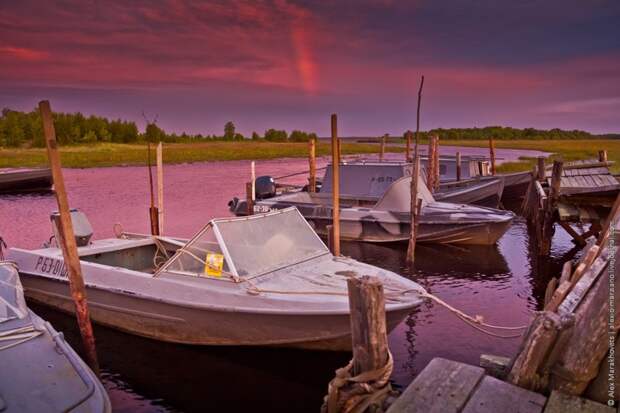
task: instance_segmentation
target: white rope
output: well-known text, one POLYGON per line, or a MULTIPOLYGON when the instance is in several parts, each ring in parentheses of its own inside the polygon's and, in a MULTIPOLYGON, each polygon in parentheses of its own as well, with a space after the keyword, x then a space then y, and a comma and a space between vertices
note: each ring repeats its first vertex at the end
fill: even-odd
POLYGON ((0 341, 16 341, 0 347, 0 351, 13 347, 30 340, 35 338, 43 334, 43 332, 35 329, 33 325, 26 326, 10 330, 0 332, 0 341))

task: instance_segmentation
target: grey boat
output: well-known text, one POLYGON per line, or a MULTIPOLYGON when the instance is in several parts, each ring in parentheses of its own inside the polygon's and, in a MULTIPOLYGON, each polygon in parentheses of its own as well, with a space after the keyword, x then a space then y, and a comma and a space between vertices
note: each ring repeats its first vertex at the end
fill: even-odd
POLYGON ((55 330, 52 326, 27 308, 23 294, 23 289, 14 264, 0 261, 0 412, 90 412, 95 413, 111 411, 110 401, 103 387, 97 378, 64 339, 63 335, 55 330))
MULTIPOLYGON (((349 308, 346 283, 348 277, 371 275, 379 278, 384 285, 388 328, 392 329, 422 301, 419 293, 424 290, 416 283, 391 272, 344 257, 334 257, 295 208, 288 208, 280 211, 240 218, 214 219, 187 242, 173 238, 126 234, 114 239, 86 241, 89 237, 79 236, 83 246, 78 248, 87 291, 91 317, 95 322, 130 333, 163 341, 199 345, 281 346, 329 350, 350 350, 349 308)), ((67 312, 73 311, 61 249, 49 247, 32 251, 14 248, 9 250, 10 259, 18 262, 27 296, 33 300, 67 312)), ((73 217, 74 222, 83 222, 84 218, 73 217)))
MULTIPOLYGON (((514 216, 513 212, 469 205, 440 202, 436 201, 420 176, 418 184, 418 198, 422 200, 422 206, 417 237, 419 243, 492 245, 503 235, 510 225, 514 216)), ((340 209, 340 237, 345 240, 372 242, 401 242, 408 241, 411 226, 410 199, 411 176, 405 176, 391 183, 379 200, 370 206, 361 206, 347 202, 346 197, 341 200, 340 209)), ((316 193, 296 192, 256 201, 254 208, 258 213, 296 206, 319 235, 327 236, 327 226, 332 224, 332 194, 323 192, 316 193)))
POLYGON ((0 193, 28 192, 35 191, 49 191, 52 187, 52 174, 50 168, 32 169, 27 169, 22 168, 18 169, 6 169, 0 170, 0 193))

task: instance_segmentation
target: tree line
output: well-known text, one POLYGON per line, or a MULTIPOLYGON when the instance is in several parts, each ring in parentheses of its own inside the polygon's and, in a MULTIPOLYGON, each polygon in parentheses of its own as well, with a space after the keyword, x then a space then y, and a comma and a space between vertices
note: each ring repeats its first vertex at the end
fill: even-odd
MULTIPOLYGON (((431 131, 420 132, 420 137, 427 138, 433 135, 438 135, 441 139, 456 140, 485 140, 492 137, 499 140, 554 140, 577 139, 586 139, 601 138, 601 136, 594 135, 588 132, 579 130, 564 130, 556 128, 548 130, 544 130, 532 128, 527 128, 521 129, 509 127, 495 126, 489 126, 480 128, 452 128, 448 129, 440 128, 429 130, 431 131)), ((402 136, 406 138, 406 131, 402 136)))
MULTIPOLYGON (((57 138, 60 144, 85 144, 101 142, 124 143, 149 142, 198 142, 211 140, 226 141, 263 140, 273 142, 304 142, 318 137, 315 133, 296 130, 289 132, 279 129, 268 129, 261 136, 255 131, 248 138, 237 131, 233 121, 226 122, 222 135, 180 134, 166 132, 154 122, 148 123, 144 133, 140 133, 135 122, 118 119, 114 120, 94 115, 86 116, 80 113, 66 113, 56 112, 53 114, 57 138)), ((435 134, 442 138, 455 140, 462 139, 469 140, 494 138, 499 139, 566 139, 619 138, 614 134, 599 136, 580 130, 562 130, 557 128, 548 130, 529 128, 522 129, 498 126, 491 126, 480 128, 453 128, 447 129, 439 128, 419 133, 422 138, 435 134)), ((4 108, 0 116, 0 147, 41 147, 45 145, 40 117, 38 110, 27 112, 16 111, 4 108)))
MULTIPOLYGON (((168 133, 153 122, 148 122, 144 133, 140 133, 135 122, 118 119, 114 120, 94 115, 86 116, 81 113, 70 113, 54 112, 53 116, 57 140, 62 144, 87 144, 101 142, 121 143, 156 142, 183 143, 209 141, 243 141, 247 139, 277 142, 302 142, 317 138, 317 134, 296 130, 288 133, 284 130, 270 129, 266 130, 262 136, 255 132, 248 139, 242 134, 237 132, 234 123, 230 121, 224 125, 223 135, 186 134, 168 133)), ((0 147, 45 147, 41 118, 37 108, 30 112, 15 111, 5 108, 0 114, 0 147)))

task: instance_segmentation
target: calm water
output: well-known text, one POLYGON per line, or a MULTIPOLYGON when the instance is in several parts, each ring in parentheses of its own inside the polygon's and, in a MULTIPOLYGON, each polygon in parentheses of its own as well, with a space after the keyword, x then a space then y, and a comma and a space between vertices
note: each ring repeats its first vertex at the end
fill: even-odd
MULTIPOLYGON (((97 346, 104 373, 104 383, 110 394, 115 410, 120 412, 201 411, 217 408, 229 411, 256 410, 316 412, 335 369, 345 365, 350 355, 273 349, 190 347, 161 343, 124 334, 106 328, 95 327, 97 346)), ((550 272, 559 272, 562 262, 574 252, 568 236, 558 229, 550 259, 538 260, 530 245, 526 226, 518 219, 497 246, 476 248, 418 246, 416 266, 409 268, 405 263, 405 247, 389 247, 350 243, 343 245, 343 253, 365 262, 383 267, 411 278, 452 305, 472 315, 482 314, 488 322, 509 326, 526 324, 540 305, 550 272)), ((394 384, 405 387, 433 357, 443 357, 474 364, 482 353, 511 356, 516 352, 520 339, 500 339, 485 335, 466 325, 444 309, 429 303, 414 312, 390 334, 390 346, 395 359, 394 384)), ((226 204, 231 197, 244 193, 244 183, 250 178, 250 163, 244 161, 175 165, 165 167, 165 234, 189 237, 212 217, 230 215, 226 204)), ((89 216, 97 239, 113 236, 113 223, 121 223, 126 231, 148 232, 148 201, 147 170, 141 167, 90 168, 64 170, 71 205, 81 209, 89 216)), ((30 248, 40 246, 51 234, 48 215, 56 207, 53 196, 41 195, 0 196, 0 232, 9 245, 30 248)), ((257 174, 283 175, 307 169, 307 162, 299 158, 257 162, 257 174)), ((79 334, 72 318, 41 307, 34 307, 36 311, 63 332, 76 349, 80 349, 79 334)), ((300 176, 290 180, 301 184, 306 177, 300 176)), ((321 159, 318 166, 323 166, 327 160, 321 159)))

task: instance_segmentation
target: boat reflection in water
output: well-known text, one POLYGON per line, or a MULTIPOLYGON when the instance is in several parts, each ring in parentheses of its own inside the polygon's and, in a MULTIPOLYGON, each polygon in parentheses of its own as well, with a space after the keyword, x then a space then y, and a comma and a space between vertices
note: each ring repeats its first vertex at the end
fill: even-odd
MULTIPOLYGON (((348 362, 350 354, 345 352, 307 351, 283 348, 231 347, 203 347, 167 343, 134 336, 94 324, 99 359, 103 372, 103 380, 111 399, 115 412, 185 411, 193 412, 221 410, 226 411, 316 412, 319 408, 326 391, 326 385, 333 376, 335 370, 348 362)), ((68 341, 77 348, 81 348, 79 335, 74 318, 60 312, 35 304, 34 309, 45 316, 58 330, 63 331, 68 341)))

